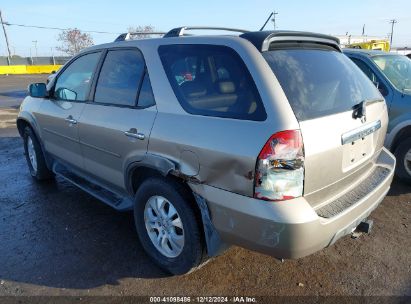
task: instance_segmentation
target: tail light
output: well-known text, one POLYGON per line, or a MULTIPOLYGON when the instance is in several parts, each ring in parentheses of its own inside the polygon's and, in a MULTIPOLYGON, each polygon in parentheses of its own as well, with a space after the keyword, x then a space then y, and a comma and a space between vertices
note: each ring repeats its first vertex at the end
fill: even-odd
POLYGON ((257 161, 255 179, 254 198, 273 201, 286 200, 302 196, 303 192, 304 172, 304 152, 301 134, 299 130, 288 130, 273 134, 264 146, 259 155, 257 161))

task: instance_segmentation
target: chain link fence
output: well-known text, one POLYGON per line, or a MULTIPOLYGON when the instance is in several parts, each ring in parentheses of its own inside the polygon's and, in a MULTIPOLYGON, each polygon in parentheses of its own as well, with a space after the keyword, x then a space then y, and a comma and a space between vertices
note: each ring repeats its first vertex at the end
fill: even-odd
MULTIPOLYGON (((62 65, 66 63, 71 57, 66 55, 63 53, 58 51, 53 48, 31 47, 17 47, 11 46, 10 49, 11 56, 10 57, 10 65, 62 65)), ((0 66, 9 65, 8 60, 8 50, 3 46, 0 50, 0 66)))
MULTIPOLYGON (((62 65, 66 63, 71 57, 65 56, 57 56, 59 57, 52 56, 32 57, 28 57, 12 56, 10 59, 10 65, 62 65)), ((1 57, 0 58, 0 66, 4 66, 9 65, 8 62, 8 58, 5 56, 1 57)))

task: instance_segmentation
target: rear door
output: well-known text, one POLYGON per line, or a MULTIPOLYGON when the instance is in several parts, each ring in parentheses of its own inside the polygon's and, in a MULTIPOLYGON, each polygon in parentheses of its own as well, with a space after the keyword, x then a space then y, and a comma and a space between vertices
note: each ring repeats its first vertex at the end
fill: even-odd
POLYGON ((54 87, 51 92, 52 96, 48 99, 45 99, 40 108, 37 118, 43 134, 42 138, 46 150, 53 155, 71 165, 81 169, 83 168, 83 159, 79 142, 78 127, 78 122, 81 114, 88 99, 90 87, 101 53, 101 51, 94 52, 82 55, 73 61, 59 74, 54 87))
POLYGON ((124 188, 124 173, 128 162, 141 160, 147 150, 148 141, 153 123, 157 112, 149 78, 141 52, 137 49, 127 49, 115 48, 107 51, 105 58, 95 85, 94 101, 86 104, 80 120, 79 136, 83 153, 86 172, 105 184, 120 190, 124 188))
POLYGON ((385 101, 373 84, 350 59, 338 51, 324 48, 314 49, 294 48, 292 49, 281 49, 265 52, 264 56, 280 83, 299 122, 304 144, 305 160, 305 171, 304 194, 313 205, 318 204, 349 186, 357 179, 361 172, 365 172, 371 167, 374 155, 379 152, 383 145, 388 120, 385 101))

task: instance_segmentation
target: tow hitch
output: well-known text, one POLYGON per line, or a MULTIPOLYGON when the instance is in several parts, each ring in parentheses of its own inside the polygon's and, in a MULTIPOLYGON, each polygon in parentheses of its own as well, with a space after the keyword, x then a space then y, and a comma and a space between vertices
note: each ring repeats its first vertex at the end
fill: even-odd
POLYGON ((355 239, 362 235, 363 233, 370 234, 372 229, 373 224, 373 220, 365 220, 360 223, 353 232, 352 231, 351 237, 355 239))

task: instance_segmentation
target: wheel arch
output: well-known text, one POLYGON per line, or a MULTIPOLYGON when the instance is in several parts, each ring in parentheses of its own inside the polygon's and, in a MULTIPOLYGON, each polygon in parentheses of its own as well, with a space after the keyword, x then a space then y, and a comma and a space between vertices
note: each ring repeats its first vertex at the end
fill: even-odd
POLYGON ((19 134, 22 138, 24 135, 24 131, 26 127, 29 127, 33 132, 36 137, 36 138, 39 143, 47 166, 50 171, 52 167, 52 160, 51 158, 46 152, 43 142, 39 133, 38 127, 35 121, 31 116, 31 115, 27 114, 24 116, 20 116, 20 113, 19 116, 16 120, 16 123, 19 134))
POLYGON ((395 133, 390 145, 390 147, 389 147, 392 152, 395 152, 399 145, 401 141, 405 138, 411 138, 411 121, 409 125, 404 126, 395 133))
POLYGON ((127 179, 126 183, 129 193, 134 196, 139 187, 147 178, 154 177, 158 177, 166 179, 173 183, 177 183, 182 186, 183 190, 190 199, 190 203, 194 210, 201 227, 201 232, 206 243, 207 253, 210 257, 219 255, 229 247, 221 239, 211 220, 211 216, 205 199, 193 191, 189 185, 189 181, 193 182, 193 178, 182 174, 178 171, 177 166, 174 162, 163 157, 150 155, 149 157, 140 162, 137 162, 129 166, 126 175, 127 179))

